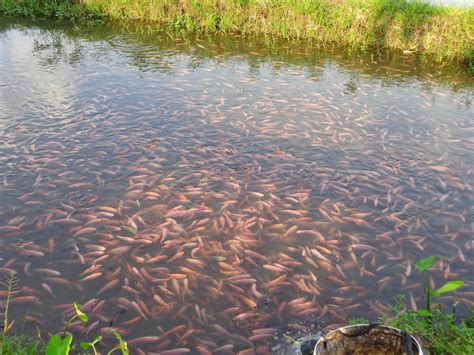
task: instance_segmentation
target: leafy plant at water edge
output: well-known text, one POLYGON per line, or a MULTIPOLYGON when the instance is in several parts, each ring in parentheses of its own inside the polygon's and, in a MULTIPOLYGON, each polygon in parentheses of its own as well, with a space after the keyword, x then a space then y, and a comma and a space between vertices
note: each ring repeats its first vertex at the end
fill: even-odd
MULTIPOLYGON (((464 319, 458 319, 456 312, 457 303, 454 303, 451 312, 446 312, 439 306, 433 306, 432 301, 434 297, 439 297, 446 293, 455 291, 465 283, 462 281, 449 281, 439 288, 434 290, 430 287, 428 271, 435 264, 436 258, 432 256, 419 260, 416 264, 416 268, 424 275, 425 279, 426 308, 416 311, 407 311, 405 306, 406 296, 397 296, 395 304, 392 308, 393 318, 381 317, 381 323, 392 326, 417 336, 421 339, 422 345, 431 354, 474 354, 474 313, 472 310, 470 316, 464 319)), ((354 318, 349 320, 349 324, 369 324, 368 320, 361 318, 354 318)))
POLYGON ((74 303, 75 313, 66 323, 63 330, 62 336, 57 335, 53 335, 50 339, 47 345, 46 350, 46 355, 65 355, 69 354, 71 347, 72 339, 73 339, 72 335, 66 335, 67 332, 70 325, 74 320, 78 318, 81 322, 86 323, 88 322, 88 317, 85 313, 80 310, 80 306, 78 303, 74 303))
MULTIPOLYGON (((81 305, 77 303, 74 303, 75 314, 66 322, 63 331, 62 336, 58 335, 53 335, 48 342, 46 349, 46 355, 68 355, 70 352, 72 347, 73 336, 67 333, 69 327, 74 320, 78 319, 85 324, 89 319, 87 315, 80 309, 81 305)), ((122 355, 129 355, 127 343, 123 339, 116 329, 112 329, 112 331, 119 342, 119 345, 108 352, 108 354, 112 354, 116 350, 121 350, 122 355)), ((98 336, 91 342, 81 342, 80 345, 84 350, 92 349, 94 355, 98 355, 96 345, 102 338, 102 336, 98 336)))
MULTIPOLYGON (((425 279, 426 306, 426 311, 431 313, 432 297, 440 297, 442 294, 455 291, 458 288, 464 285, 464 281, 450 281, 446 283, 441 287, 436 290, 431 289, 429 282, 429 278, 428 269, 432 267, 435 263, 436 258, 434 256, 430 256, 420 260, 415 264, 417 269, 424 275, 425 279)), ((425 316, 428 313, 424 312, 425 316)))
POLYGON ((474 312, 465 320, 458 320, 456 314, 456 309, 457 303, 454 303, 451 312, 446 312, 439 306, 433 308, 432 301, 433 297, 439 297, 446 293, 455 291, 465 283, 462 281, 450 281, 434 291, 429 284, 429 279, 428 270, 435 264, 436 258, 432 256, 419 260, 416 264, 416 268, 424 275, 425 279, 426 308, 416 311, 405 311, 405 297, 401 296, 397 298, 396 303, 392 310, 394 317, 382 319, 384 323, 408 332, 421 338, 423 346, 428 349, 431 354, 470 354, 474 353, 474 312))
MULTIPOLYGON (((4 320, 3 323, 3 332, 0 336, 0 355, 34 355, 42 353, 39 342, 25 336, 13 335, 7 335, 14 325, 14 321, 9 321, 9 307, 17 285, 18 281, 16 274, 12 272, 7 277, 5 282, 0 282, 0 284, 6 287, 7 291, 7 299, 5 303, 5 309, 3 313, 4 320)), ((50 337, 45 350, 46 355, 68 355, 74 347, 73 342, 73 336, 67 333, 70 326, 74 320, 78 319, 84 324, 89 321, 89 317, 80 309, 81 305, 77 303, 73 304, 75 313, 65 324, 61 335, 56 334, 50 337)), ((128 346, 116 329, 111 330, 120 344, 108 352, 108 355, 112 354, 115 350, 120 350, 123 355, 129 355, 128 346)), ((92 349, 94 355, 98 354, 96 347, 97 343, 102 340, 102 336, 98 336, 91 342, 81 342, 80 345, 84 350, 92 349)))
POLYGON ((431 354, 474 354, 474 313, 469 317, 462 320, 458 320, 455 313, 451 312, 445 312, 439 308, 434 308, 431 312, 427 313, 423 310, 417 311, 404 311, 405 297, 398 297, 396 304, 392 309, 395 317, 383 320, 385 324, 398 328, 420 338, 423 347, 431 354))

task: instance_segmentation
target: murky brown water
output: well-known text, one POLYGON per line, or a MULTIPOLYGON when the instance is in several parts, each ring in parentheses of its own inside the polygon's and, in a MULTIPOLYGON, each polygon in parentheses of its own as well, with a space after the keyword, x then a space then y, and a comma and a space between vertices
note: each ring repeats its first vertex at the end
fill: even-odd
POLYGON ((261 43, 236 38, 187 40, 139 33, 125 34, 109 28, 49 28, 35 24, 13 26, 4 20, 0 42, 0 228, 1 274, 16 271, 20 283, 11 309, 18 330, 34 331, 36 324, 55 332, 74 301, 83 303, 92 320, 85 326, 74 324, 72 329, 78 337, 91 339, 101 333, 111 345, 110 326, 120 330, 135 354, 183 348, 182 352, 232 353, 253 348, 262 353, 270 349, 274 330, 300 331, 313 323, 342 324, 350 317, 363 316, 373 320, 387 311, 397 293, 407 295, 407 307, 423 307, 421 280, 413 263, 423 256, 436 255, 439 260, 431 273, 433 286, 439 286, 447 279, 463 279, 467 284, 455 294, 461 309, 473 308, 473 147, 472 79, 455 67, 437 67, 419 63, 416 59, 386 55, 381 58, 282 44, 266 47, 261 43))

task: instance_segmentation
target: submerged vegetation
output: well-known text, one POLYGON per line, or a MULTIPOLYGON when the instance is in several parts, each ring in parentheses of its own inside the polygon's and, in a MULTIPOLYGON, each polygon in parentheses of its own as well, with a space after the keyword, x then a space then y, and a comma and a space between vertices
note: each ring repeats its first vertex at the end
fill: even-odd
POLYGON ((365 50, 383 48, 430 56, 439 60, 448 60, 464 61, 472 66, 474 59, 474 7, 462 8, 451 6, 436 6, 419 1, 395 0, 263 0, 187 0, 183 1, 171 0, 86 0, 78 1, 56 0, 0 0, 0 15, 36 17, 52 17, 77 21, 88 20, 96 20, 105 18, 124 22, 139 21, 148 24, 148 29, 169 30, 184 30, 188 32, 223 33, 239 34, 249 36, 281 37, 289 39, 307 40, 317 45, 337 44, 365 50))

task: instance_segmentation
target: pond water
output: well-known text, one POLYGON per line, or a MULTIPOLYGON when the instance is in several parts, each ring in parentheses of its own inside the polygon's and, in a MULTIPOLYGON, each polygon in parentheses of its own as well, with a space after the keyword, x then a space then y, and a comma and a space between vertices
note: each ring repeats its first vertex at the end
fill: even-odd
MULTIPOLYGON (((462 279, 467 283, 456 294, 460 312, 474 306, 473 239, 473 79, 458 67, 424 65, 413 57, 324 51, 286 42, 272 45, 240 38, 184 38, 108 28, 78 28, 36 24, 13 24, 3 21, 0 37, 0 249, 2 278, 14 271, 18 280, 10 312, 17 321, 15 330, 35 331, 36 326, 59 332, 63 319, 73 312, 71 304, 79 301, 90 316, 89 324, 72 323, 71 331, 81 339, 104 335, 102 351, 113 344, 112 326, 122 333, 134 353, 200 353, 270 352, 275 332, 309 332, 345 323, 349 317, 363 316, 373 320, 387 311, 397 294, 405 294, 408 309, 424 307, 422 280, 413 263, 430 254, 438 257, 429 282, 436 288, 447 280, 462 279)), ((448 295, 439 300, 449 305, 452 300, 448 295)), ((0 303, 5 307, 5 292, 0 303)))

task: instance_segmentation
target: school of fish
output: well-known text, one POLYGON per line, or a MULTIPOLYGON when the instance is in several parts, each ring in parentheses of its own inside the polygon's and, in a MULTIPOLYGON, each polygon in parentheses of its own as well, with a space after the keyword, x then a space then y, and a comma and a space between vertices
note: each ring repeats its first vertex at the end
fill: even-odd
MULTIPOLYGON (((63 320, 74 314, 73 302, 79 302, 90 318, 89 323, 72 322, 70 331, 86 340, 102 334, 102 349, 116 340, 110 329, 119 330, 133 354, 269 354, 277 331, 309 331, 311 323, 324 321, 328 328, 343 324, 352 316, 378 317, 388 313, 395 294, 407 295, 407 308, 423 308, 423 282, 413 264, 422 257, 435 254, 438 260, 429 277, 433 288, 454 277, 467 282, 455 295, 461 307, 474 308, 473 172, 474 127, 472 109, 455 101, 455 95, 442 86, 425 90, 422 83, 385 84, 375 77, 357 77, 357 89, 346 84, 354 74, 328 64, 317 81, 301 68, 277 66, 270 61, 261 63, 259 71, 250 70, 245 58, 205 60, 169 48, 165 56, 176 65, 172 72, 152 66, 157 47, 142 45, 147 67, 130 66, 124 42, 81 42, 85 56, 79 66, 61 57, 54 62, 41 57, 51 48, 38 46, 39 30, 26 33, 12 29, 0 44, 0 214, 0 277, 15 273, 20 283, 10 304, 18 327, 61 330, 63 320), (24 44, 19 53, 8 50, 19 40, 24 44)), ((0 290, 0 310, 5 307, 6 291, 0 290)))

